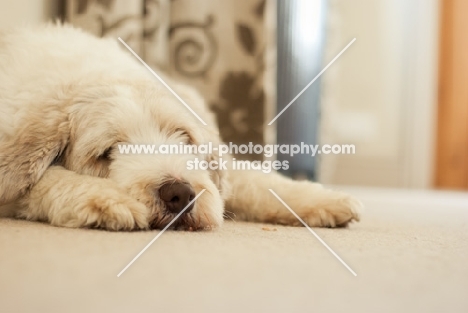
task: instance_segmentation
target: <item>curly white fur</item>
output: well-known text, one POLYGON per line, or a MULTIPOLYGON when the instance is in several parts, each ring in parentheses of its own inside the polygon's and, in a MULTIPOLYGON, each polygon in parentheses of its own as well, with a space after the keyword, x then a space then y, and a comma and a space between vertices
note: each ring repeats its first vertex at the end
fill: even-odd
POLYGON ((294 182, 275 173, 267 174, 251 171, 188 171, 186 161, 199 156, 210 160, 211 155, 131 155, 119 154, 116 146, 121 143, 144 144, 180 143, 197 144, 220 141, 213 116, 207 109, 201 97, 191 89, 171 81, 170 85, 209 126, 204 126, 136 61, 113 40, 96 38, 69 26, 50 25, 35 29, 19 29, 2 34, 0 38, 0 211, 11 211, 16 217, 45 221, 57 226, 74 227, 95 227, 113 230, 160 228, 168 224, 175 215, 166 211, 157 191, 162 184, 180 179, 191 184, 196 192, 207 190, 196 202, 194 209, 180 218, 174 227, 188 229, 205 229, 222 225, 224 205, 239 218, 254 221, 299 225, 298 221, 267 190, 272 187, 310 226, 343 226, 359 218, 361 203, 347 195, 331 191, 309 182, 294 182))

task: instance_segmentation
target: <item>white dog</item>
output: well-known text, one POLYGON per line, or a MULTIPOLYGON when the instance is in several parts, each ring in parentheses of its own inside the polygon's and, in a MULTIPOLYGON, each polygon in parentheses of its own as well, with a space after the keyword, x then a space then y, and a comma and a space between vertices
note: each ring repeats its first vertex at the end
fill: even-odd
POLYGON ((28 220, 44 221, 56 226, 75 227, 93 227, 111 230, 163 228, 205 188, 204 193, 187 209, 173 225, 182 229, 205 229, 222 225, 224 206, 242 220, 293 225, 302 225, 267 189, 272 188, 308 225, 332 227, 346 225, 353 220, 358 220, 362 204, 348 195, 325 189, 320 184, 293 181, 275 173, 266 174, 256 171, 238 171, 188 170, 186 164, 197 156, 211 161, 214 155, 139 155, 119 154, 117 144, 189 144, 220 143, 215 121, 196 92, 173 82, 168 83, 208 125, 206 127, 141 65, 114 40, 96 38, 72 27, 48 25, 37 29, 21 29, 0 34, 0 210, 28 220))

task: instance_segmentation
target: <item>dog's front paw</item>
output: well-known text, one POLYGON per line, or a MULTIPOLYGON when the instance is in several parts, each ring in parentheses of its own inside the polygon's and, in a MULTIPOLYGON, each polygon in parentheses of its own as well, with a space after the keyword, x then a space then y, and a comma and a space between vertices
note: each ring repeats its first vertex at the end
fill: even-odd
POLYGON ((107 188, 98 192, 88 193, 84 195, 85 199, 77 199, 74 206, 70 206, 68 210, 63 210, 50 221, 52 225, 77 228, 81 227, 98 228, 116 231, 121 230, 148 229, 148 210, 145 205, 125 194, 111 188, 107 188))
MULTIPOLYGON (((290 194, 283 194, 282 198, 299 217, 308 225, 314 227, 346 227, 351 221, 360 221, 360 216, 363 210, 363 205, 360 201, 349 195, 343 193, 325 189, 320 184, 311 184, 307 182, 302 182, 295 185, 295 192, 290 194)), ((302 226, 302 223, 290 212, 285 212, 283 207, 283 212, 274 214, 268 221, 283 224, 295 226, 302 226)))
POLYGON ((88 204, 82 211, 83 217, 86 221, 87 226, 102 228, 110 230, 123 230, 144 229, 148 228, 148 223, 147 208, 141 203, 129 197, 120 195, 120 197, 114 198, 99 197, 94 199, 89 200, 88 204))
POLYGON ((325 198, 314 200, 313 199, 309 205, 304 204, 304 206, 300 211, 299 215, 309 226, 326 227, 346 227, 351 221, 360 221, 360 216, 363 210, 363 204, 358 200, 353 197, 348 195, 330 191, 330 198, 325 198))

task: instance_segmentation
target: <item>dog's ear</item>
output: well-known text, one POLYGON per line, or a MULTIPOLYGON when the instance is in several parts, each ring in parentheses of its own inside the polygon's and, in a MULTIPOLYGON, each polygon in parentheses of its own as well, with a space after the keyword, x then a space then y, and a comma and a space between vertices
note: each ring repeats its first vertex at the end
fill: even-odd
POLYGON ((0 143, 0 205, 10 202, 23 195, 27 191, 40 179, 47 168, 49 167, 56 157, 60 155, 67 145, 69 134, 69 123, 66 115, 57 109, 49 110, 45 109, 43 112, 34 114, 31 111, 25 118, 21 119, 22 124, 14 133, 11 137, 4 138, 0 143))

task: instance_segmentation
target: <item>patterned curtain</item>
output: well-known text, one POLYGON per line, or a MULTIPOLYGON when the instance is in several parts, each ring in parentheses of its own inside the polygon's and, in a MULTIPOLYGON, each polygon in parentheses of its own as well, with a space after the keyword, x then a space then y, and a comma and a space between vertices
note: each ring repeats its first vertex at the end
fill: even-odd
MULTIPOLYGON (((73 24, 99 36, 122 37, 149 65, 165 71, 175 78, 198 89, 204 96, 208 104, 216 114, 222 138, 225 142, 264 144, 265 140, 264 126, 268 121, 269 115, 274 114, 275 101, 273 93, 275 83, 273 66, 276 62, 266 62, 274 53, 275 43, 271 42, 275 28, 271 23, 275 23, 274 10, 266 8, 274 5, 274 0, 250 0, 246 1, 226 0, 221 1, 211 0, 66 0, 67 20, 73 24)), ((262 159, 259 155, 243 156, 252 159, 262 159)))

